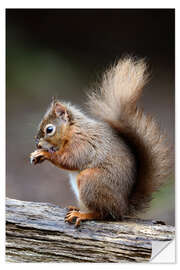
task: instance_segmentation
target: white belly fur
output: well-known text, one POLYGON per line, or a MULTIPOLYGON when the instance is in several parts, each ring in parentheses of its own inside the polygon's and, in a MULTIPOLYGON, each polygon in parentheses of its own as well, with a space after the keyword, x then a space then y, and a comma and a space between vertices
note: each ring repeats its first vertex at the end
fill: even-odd
POLYGON ((80 172, 73 172, 69 174, 70 180, 70 182, 72 189, 74 192, 76 196, 77 200, 79 200, 79 193, 77 185, 77 177, 79 173, 80 172))

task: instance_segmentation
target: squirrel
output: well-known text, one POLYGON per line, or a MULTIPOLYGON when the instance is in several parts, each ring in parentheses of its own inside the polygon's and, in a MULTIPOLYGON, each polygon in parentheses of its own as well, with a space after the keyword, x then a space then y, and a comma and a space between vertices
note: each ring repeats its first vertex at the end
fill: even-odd
POLYGON ((87 107, 92 116, 90 117, 70 103, 62 102, 57 99, 53 99, 39 126, 38 132, 36 138, 36 149, 30 156, 31 163, 37 164, 47 160, 58 167, 69 171, 71 184, 79 203, 79 207, 69 206, 69 210, 65 218, 65 222, 73 223, 75 220, 75 226, 79 226, 81 221, 86 220, 121 220, 126 217, 136 216, 140 212, 147 208, 152 198, 152 193, 158 190, 170 174, 172 167, 171 151, 167 138, 161 130, 155 120, 149 115, 144 113, 143 109, 136 104, 141 94, 143 88, 149 77, 147 70, 147 65, 144 60, 130 57, 126 57, 121 59, 113 66, 107 70, 104 74, 100 85, 88 95, 87 107))

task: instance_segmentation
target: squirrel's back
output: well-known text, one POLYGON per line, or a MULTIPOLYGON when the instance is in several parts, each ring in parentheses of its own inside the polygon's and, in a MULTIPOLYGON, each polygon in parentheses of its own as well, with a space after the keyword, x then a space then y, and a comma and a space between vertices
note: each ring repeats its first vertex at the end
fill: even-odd
POLYGON ((158 189, 170 173, 172 168, 172 155, 165 135, 161 132, 157 123, 150 115, 145 114, 142 108, 137 107, 137 102, 142 92, 143 87, 147 80, 148 76, 145 62, 142 60, 137 61, 132 58, 124 58, 118 62, 118 64, 112 67, 105 73, 100 87, 89 96, 88 105, 91 112, 94 116, 106 122, 114 129, 118 132, 131 149, 135 156, 137 169, 136 180, 129 198, 128 214, 133 214, 147 207, 152 197, 152 193, 158 189))

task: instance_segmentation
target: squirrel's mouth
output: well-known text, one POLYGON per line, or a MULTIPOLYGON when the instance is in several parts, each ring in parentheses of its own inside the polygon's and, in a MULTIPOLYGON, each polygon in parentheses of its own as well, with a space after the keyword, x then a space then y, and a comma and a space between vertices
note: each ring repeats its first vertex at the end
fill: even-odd
POLYGON ((59 149, 57 147, 53 146, 47 150, 50 152, 55 152, 59 149))
POLYGON ((58 147, 53 145, 50 143, 44 140, 40 140, 38 144, 36 144, 38 150, 39 149, 43 149, 50 152, 54 152, 58 150, 58 147))

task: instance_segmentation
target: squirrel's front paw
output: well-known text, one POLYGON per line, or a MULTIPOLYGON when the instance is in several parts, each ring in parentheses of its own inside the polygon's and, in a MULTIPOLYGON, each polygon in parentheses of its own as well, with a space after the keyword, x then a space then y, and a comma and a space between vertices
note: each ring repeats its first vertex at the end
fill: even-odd
POLYGON ((46 159, 48 159, 48 152, 44 150, 40 149, 37 150, 30 154, 30 163, 33 164, 31 163, 37 164, 42 162, 46 159))

